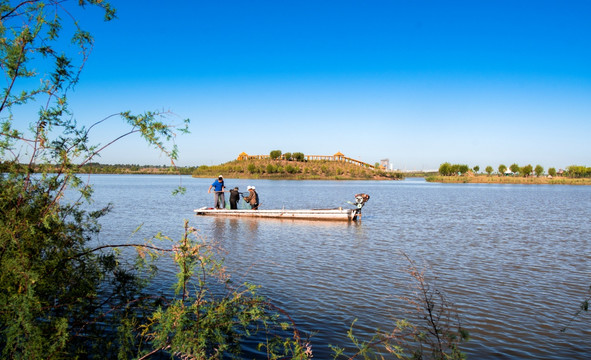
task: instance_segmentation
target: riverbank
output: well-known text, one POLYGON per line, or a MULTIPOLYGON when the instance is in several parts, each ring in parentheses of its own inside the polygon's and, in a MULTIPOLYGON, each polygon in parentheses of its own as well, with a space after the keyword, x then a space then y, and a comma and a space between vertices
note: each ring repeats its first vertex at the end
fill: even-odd
POLYGON ((546 177, 536 177, 532 176, 528 177, 506 176, 472 175, 474 176, 429 176, 424 178, 428 182, 453 183, 479 183, 502 184, 514 184, 563 185, 591 185, 591 178, 578 178, 556 177, 552 178, 546 177))
POLYGON ((294 161, 263 159, 251 159, 249 160, 235 160, 223 164, 212 166, 199 166, 192 174, 193 177, 202 178, 207 178, 216 177, 221 174, 226 178, 245 179, 265 179, 288 180, 404 180, 403 173, 366 168, 358 165, 341 162, 319 160, 321 161, 294 161))

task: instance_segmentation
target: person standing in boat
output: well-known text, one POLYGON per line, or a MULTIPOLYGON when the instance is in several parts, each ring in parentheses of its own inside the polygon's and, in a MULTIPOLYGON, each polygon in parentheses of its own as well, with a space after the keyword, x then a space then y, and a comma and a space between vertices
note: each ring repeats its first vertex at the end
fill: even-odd
POLYGON ((251 207, 251 209, 256 210, 260 204, 259 203, 259 198, 258 194, 255 190, 255 186, 248 186, 247 188, 249 192, 249 194, 246 198, 245 196, 244 199, 251 207))
POLYGON ((218 179, 215 180, 210 186, 207 193, 211 193, 212 187, 214 190, 214 208, 217 209, 224 209, 225 207, 225 200, 224 191, 225 189, 223 177, 222 175, 219 175, 218 179))
POLYGON ((230 209, 237 209, 237 204, 240 199, 240 194, 239 189, 240 188, 236 187, 230 190, 229 189, 230 195, 230 209))

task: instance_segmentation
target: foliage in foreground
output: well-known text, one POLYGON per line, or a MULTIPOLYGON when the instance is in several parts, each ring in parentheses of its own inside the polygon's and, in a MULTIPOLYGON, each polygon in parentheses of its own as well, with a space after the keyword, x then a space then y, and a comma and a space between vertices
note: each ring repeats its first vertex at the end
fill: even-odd
MULTIPOLYGON (((308 344, 303 343, 298 331, 293 324, 282 322, 279 310, 275 308, 263 297, 256 294, 257 286, 246 283, 234 287, 219 257, 220 250, 213 244, 203 240, 185 220, 185 233, 183 238, 170 252, 179 269, 175 289, 175 298, 165 298, 165 303, 159 306, 142 322, 133 327, 128 328, 123 335, 132 342, 126 348, 130 357, 146 358, 160 350, 185 358, 206 359, 234 357, 238 358, 242 355, 241 341, 245 338, 265 339, 259 343, 259 348, 266 349, 269 358, 284 356, 296 359, 307 359, 308 344), (137 355, 132 352, 137 349, 141 349, 137 355), (214 277, 220 286, 215 287, 214 277)), ((151 248, 147 250, 154 256, 166 250, 151 248)))
POLYGON ((458 314, 453 305, 441 290, 426 281, 425 276, 425 270, 419 270, 415 262, 403 253, 403 256, 409 261, 408 274, 413 278, 412 296, 402 298, 415 309, 408 314, 412 320, 405 319, 396 321, 392 330, 388 332, 378 332, 369 340, 360 340, 354 333, 355 321, 347 334, 355 349, 352 354, 341 347, 331 346, 334 352, 334 359, 352 359, 356 358, 369 359, 384 359, 394 357, 398 359, 405 359, 460 360, 466 358, 465 354, 460 351, 460 345, 469 339, 468 332, 463 328, 458 314))
POLYGON ((591 288, 590 286, 587 290, 587 297, 580 303, 579 308, 575 314, 573 316, 567 325, 561 329, 561 332, 566 332, 572 322, 584 312, 588 312, 589 310, 589 305, 591 301, 591 288))
MULTIPOLYGON (((91 35, 79 28, 77 21, 67 22, 78 7, 98 7, 104 10, 106 20, 114 19, 115 11, 103 0, 71 1, 56 0, 12 2, 1 0, 0 5, 0 66, 7 84, 0 96, 0 161, 4 168, 0 176, 0 352, 3 359, 146 358, 161 351, 187 358, 219 358, 237 353, 241 339, 255 334, 266 340, 261 346, 267 350, 270 358, 281 356, 305 358, 306 349, 289 324, 279 323, 278 311, 255 294, 256 287, 247 284, 233 289, 210 244, 189 239, 189 228, 177 246, 169 248, 149 242, 135 244, 119 243, 118 239, 108 239, 107 245, 97 243, 101 217, 109 212, 109 206, 89 212, 93 190, 75 175, 112 143, 132 134, 137 134, 166 155, 174 166, 178 150, 167 146, 175 137, 175 129, 182 133, 187 132, 188 119, 178 128, 169 123, 170 113, 150 112, 136 115, 126 111, 106 117, 87 127, 78 124, 68 105, 67 93, 76 83, 93 43, 91 35), (179 266, 177 293, 172 296, 150 289, 150 282, 157 270, 152 260, 169 253, 179 266), (95 126, 118 117, 129 125, 128 132, 116 136, 105 145, 90 145, 89 136, 95 126), (23 104, 39 108, 38 116, 24 119, 15 115, 23 104), (73 34, 71 51, 59 37, 70 30, 73 34), (135 258, 121 249, 135 248, 139 256, 135 258), (213 280, 222 278, 220 286, 213 280)), ((158 235, 159 242, 167 239, 158 235)))

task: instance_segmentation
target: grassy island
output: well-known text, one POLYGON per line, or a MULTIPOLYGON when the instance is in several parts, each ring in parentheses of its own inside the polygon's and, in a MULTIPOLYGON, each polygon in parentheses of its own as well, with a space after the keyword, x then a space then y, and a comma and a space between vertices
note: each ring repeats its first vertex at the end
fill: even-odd
POLYGON ((277 159, 250 159, 248 160, 235 160, 223 164, 212 166, 199 166, 192 174, 193 177, 216 177, 222 173, 226 178, 249 179, 270 179, 293 180, 400 180, 404 179, 403 173, 366 168, 358 165, 340 162, 320 160, 316 161, 292 161, 277 159))

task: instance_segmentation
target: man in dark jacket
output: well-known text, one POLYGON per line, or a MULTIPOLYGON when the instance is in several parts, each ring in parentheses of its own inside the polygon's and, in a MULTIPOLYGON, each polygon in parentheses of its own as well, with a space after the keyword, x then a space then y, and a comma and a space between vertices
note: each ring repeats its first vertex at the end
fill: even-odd
POLYGON ((239 187, 235 187, 235 188, 230 190, 230 209, 237 209, 237 204, 240 199, 239 187))

